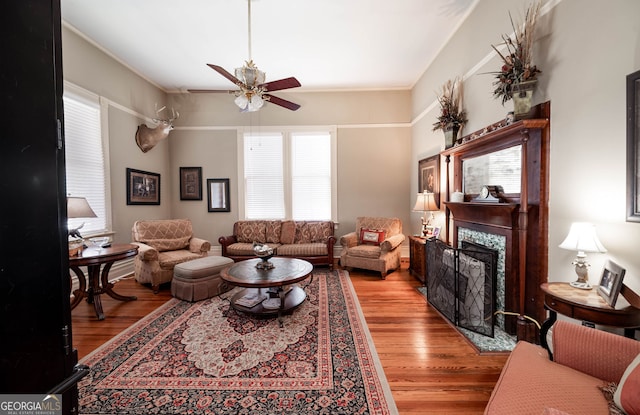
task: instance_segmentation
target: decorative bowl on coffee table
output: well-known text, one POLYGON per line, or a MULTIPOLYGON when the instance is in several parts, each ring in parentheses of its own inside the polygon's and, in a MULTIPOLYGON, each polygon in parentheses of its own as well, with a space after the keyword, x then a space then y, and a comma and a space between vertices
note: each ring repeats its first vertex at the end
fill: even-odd
POLYGON ((256 268, 261 269, 267 270, 275 268, 274 264, 269 261, 274 255, 274 249, 266 245, 257 243, 253 243, 253 250, 257 257, 262 260, 256 264, 256 268))

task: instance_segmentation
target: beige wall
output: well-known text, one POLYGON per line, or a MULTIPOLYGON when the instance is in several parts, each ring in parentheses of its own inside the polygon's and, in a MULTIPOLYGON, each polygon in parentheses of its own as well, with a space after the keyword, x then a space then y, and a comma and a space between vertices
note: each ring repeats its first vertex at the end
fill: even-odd
MULTIPOLYGON (((407 197, 413 167, 407 162, 411 155, 410 96, 409 91, 323 92, 300 92, 288 91, 277 95, 303 105, 301 109, 294 112, 270 105, 255 113, 240 113, 232 102, 234 97, 223 94, 170 94, 170 101, 181 113, 180 119, 170 136, 171 172, 178 172, 181 166, 202 166, 205 184, 207 178, 230 178, 231 213, 207 213, 206 186, 203 191, 203 201, 180 201, 177 191, 171 202, 173 214, 193 219, 202 236, 217 244, 218 237, 230 234, 234 222, 238 220, 237 199, 238 186, 237 157, 237 128, 242 127, 257 131, 263 126, 330 125, 337 128, 338 214, 337 237, 354 229, 356 215, 397 216, 409 225, 409 201, 407 197)), ((180 186, 177 173, 172 176, 172 186, 176 189, 180 186)), ((411 232, 410 226, 404 233, 411 232)))
POLYGON ((103 53, 66 27, 63 32, 64 80, 101 96, 108 111, 107 122, 113 227, 116 242, 128 242, 134 220, 184 217, 192 219, 197 236, 210 240, 216 246, 218 237, 231 234, 233 223, 238 219, 237 200, 238 180, 236 130, 243 127, 258 129, 263 126, 328 125, 337 128, 338 196, 338 236, 353 230, 356 215, 396 216, 409 223, 409 176, 414 174, 414 167, 407 161, 411 158, 410 91, 316 92, 282 91, 277 95, 301 104, 302 108, 295 113, 270 104, 257 113, 241 114, 233 104, 233 97, 225 94, 167 94, 103 53), (125 171, 127 167, 161 174, 161 206, 126 206, 125 171), (139 151, 134 140, 137 125, 145 123, 151 126, 156 102, 176 109, 181 114, 168 138, 146 153, 139 151), (206 178, 230 178, 231 213, 208 213, 206 198, 206 178), (181 201, 179 197, 179 167, 201 166, 203 170, 203 201, 181 201))
MULTIPOLYGON (((591 283, 597 283, 605 260, 610 258, 628 270, 625 282, 640 293, 640 261, 637 254, 637 243, 640 239, 640 224, 625 222, 626 175, 625 76, 640 68, 640 2, 633 0, 616 0, 609 2, 594 0, 564 0, 549 2, 540 20, 534 59, 543 71, 534 98, 535 102, 551 101, 549 281, 569 281, 576 278, 571 263, 576 253, 558 248, 573 221, 589 221, 596 225, 599 237, 608 250, 607 254, 589 254, 591 283)), ((435 121, 436 109, 431 109, 433 94, 447 79, 465 75, 465 105, 470 121, 463 134, 469 133, 501 119, 511 107, 510 101, 503 107, 491 94, 492 76, 482 74, 499 69, 499 61, 494 57, 483 65, 483 59, 491 54, 491 45, 500 42, 500 33, 511 33, 508 10, 515 16, 521 16, 530 2, 525 0, 482 0, 440 55, 415 86, 413 93, 413 162, 444 147, 442 132, 430 132, 430 124, 435 121), (426 116, 419 117, 427 109, 426 116)), ((418 179, 412 176, 412 189, 418 179)))

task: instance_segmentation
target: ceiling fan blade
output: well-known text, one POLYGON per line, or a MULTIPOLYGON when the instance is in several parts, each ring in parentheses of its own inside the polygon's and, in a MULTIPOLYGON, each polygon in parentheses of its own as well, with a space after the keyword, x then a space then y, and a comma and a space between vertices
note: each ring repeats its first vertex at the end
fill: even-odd
POLYGON ((188 89, 187 91, 191 93, 223 93, 234 94, 238 91, 236 90, 222 90, 202 89, 188 89))
POLYGON ((259 87, 263 88, 267 91, 275 91, 293 88, 300 87, 301 85, 299 81, 294 77, 290 77, 288 78, 282 79, 269 82, 259 85, 259 87))
POLYGON ((292 102, 269 94, 265 94, 264 93, 263 98, 268 98, 268 101, 272 103, 294 111, 298 110, 301 106, 292 102))
POLYGON ((220 66, 211 64, 207 64, 207 67, 208 66, 229 80, 233 83, 237 85, 241 85, 242 83, 233 75, 220 66))

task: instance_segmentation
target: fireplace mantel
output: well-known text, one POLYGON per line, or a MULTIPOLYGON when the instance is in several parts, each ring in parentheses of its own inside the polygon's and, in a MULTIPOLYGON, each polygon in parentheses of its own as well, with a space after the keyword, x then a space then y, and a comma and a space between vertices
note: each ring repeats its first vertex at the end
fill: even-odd
POLYGON ((450 209, 456 220, 497 227, 512 229, 517 228, 518 220, 518 212, 519 204, 511 203, 496 203, 464 202, 460 203, 452 202, 445 202, 445 206, 450 209))
MULTIPOLYGON (((446 183, 443 200, 445 205, 445 241, 455 247, 459 247, 459 235, 464 235, 465 229, 501 235, 506 239, 505 266, 505 290, 508 296, 505 300, 506 311, 528 316, 542 322, 546 317, 543 296, 538 287, 547 280, 548 262, 548 211, 550 124, 550 101, 534 106, 528 118, 506 125, 503 120, 461 138, 459 144, 440 153, 444 160, 446 183), (450 202, 452 189, 464 191, 463 163, 469 159, 521 145, 520 192, 503 194, 500 203, 473 202, 477 194, 470 193, 464 194, 463 202, 450 202)), ((513 334, 517 324, 519 333, 522 319, 507 319, 506 330, 513 334)), ((536 341, 535 336, 530 336, 531 329, 526 326, 527 340, 536 341)), ((500 185, 500 183, 483 183, 487 185, 500 185)))

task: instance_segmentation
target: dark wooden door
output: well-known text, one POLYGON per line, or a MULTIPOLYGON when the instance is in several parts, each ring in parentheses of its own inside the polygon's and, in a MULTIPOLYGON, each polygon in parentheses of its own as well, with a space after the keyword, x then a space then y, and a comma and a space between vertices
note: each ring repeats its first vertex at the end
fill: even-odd
POLYGON ((0 394, 45 394, 50 392, 63 394, 63 413, 75 413, 77 409, 77 395, 73 377, 78 373, 76 366, 77 355, 71 344, 71 318, 69 301, 68 251, 67 244, 63 116, 62 97, 63 93, 61 51, 61 21, 59 0, 10 1, 4 5, 0 19, 3 58, 0 66, 2 123, 0 145, 0 192, 2 200, 0 210, 0 394))

